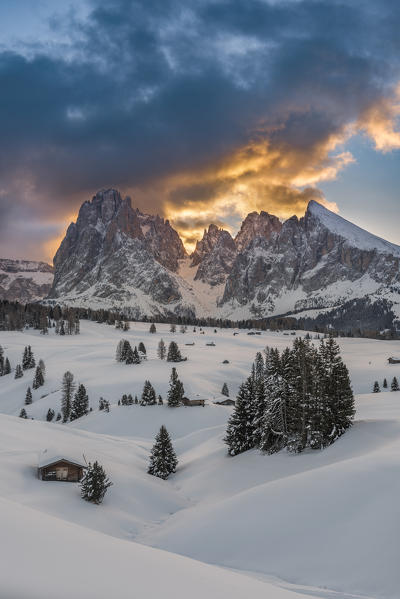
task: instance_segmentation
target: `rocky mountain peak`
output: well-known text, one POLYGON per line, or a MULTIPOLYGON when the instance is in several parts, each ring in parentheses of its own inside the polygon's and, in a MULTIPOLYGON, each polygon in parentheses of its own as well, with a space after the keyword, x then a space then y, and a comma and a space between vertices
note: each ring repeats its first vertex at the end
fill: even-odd
POLYGON ((211 253, 219 241, 221 237, 227 239, 227 235, 231 239, 232 239, 230 235, 226 230, 220 229, 214 224, 210 224, 208 229, 204 229, 204 231, 202 239, 196 242, 196 246, 195 249, 191 255, 191 266, 196 266, 201 263, 203 259, 211 253))
POLYGON ((262 210, 260 213, 256 212, 249 213, 244 220, 238 233, 235 238, 235 243, 238 251, 240 252, 244 250, 255 237, 262 237, 269 240, 274 233, 279 233, 283 225, 277 217, 262 210))

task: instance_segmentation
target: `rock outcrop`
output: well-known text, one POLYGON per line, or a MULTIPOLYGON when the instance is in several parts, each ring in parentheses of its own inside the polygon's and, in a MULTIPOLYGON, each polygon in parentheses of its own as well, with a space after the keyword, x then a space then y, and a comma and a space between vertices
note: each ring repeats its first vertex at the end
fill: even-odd
POLYGON ((53 267, 44 262, 40 262, 24 260, 0 259, 0 299, 25 303, 34 302, 47 296, 51 288, 53 277, 53 267))

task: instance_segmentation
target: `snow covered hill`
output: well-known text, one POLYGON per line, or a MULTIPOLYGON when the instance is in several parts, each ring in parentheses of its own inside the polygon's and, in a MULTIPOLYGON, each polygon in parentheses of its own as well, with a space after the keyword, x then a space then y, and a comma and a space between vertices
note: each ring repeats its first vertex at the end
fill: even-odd
POLYGON ((396 599, 400 582, 397 562, 399 547, 400 393, 369 394, 373 381, 400 375, 400 366, 387 364, 387 357, 400 354, 400 342, 341 338, 342 355, 350 370, 357 401, 356 425, 326 451, 292 455, 282 452, 271 457, 254 450, 229 459, 222 439, 232 408, 212 404, 226 381, 232 397, 247 374, 255 353, 270 344, 282 348, 290 344, 292 336, 269 332, 249 337, 243 329, 235 337, 230 329, 170 333, 168 325, 157 325, 157 333, 150 334, 145 323, 131 323, 131 330, 123 333, 107 326, 83 321, 80 336, 40 336, 36 331, 0 332, 0 342, 14 367, 25 345, 31 345, 36 358, 46 360, 46 384, 33 393, 34 403, 26 408, 33 421, 16 418, 23 405, 26 387, 31 384, 33 371, 26 371, 20 380, 12 374, 0 378, 0 513, 2 538, 7 540, 7 559, 0 564, 0 596, 32 599, 52 597, 65 560, 76 575, 67 579, 58 597, 127 597, 134 591, 140 595, 157 596, 162 582, 165 597, 207 596, 228 599, 247 596, 286 599, 311 596, 323 599, 396 599), (81 501, 77 484, 38 481, 36 470, 39 453, 46 447, 85 455, 88 460, 99 459, 114 483, 100 507, 81 501), (149 379, 165 398, 171 366, 156 357, 156 348, 161 336, 166 343, 175 338, 188 361, 176 365, 188 396, 206 398, 206 406, 170 409, 166 406, 117 406, 122 393, 140 394, 145 379, 149 379), (67 368, 87 387, 93 412, 69 425, 43 421, 49 407, 60 410, 60 380, 67 368), (165 482, 146 474, 150 448, 161 423, 166 425, 179 458, 178 471, 165 482), (123 335, 133 344, 144 341, 149 359, 136 367, 115 362, 115 347, 123 335), (110 414, 97 410, 100 395, 111 401, 110 414), (89 588, 82 583, 89 570, 97 573, 89 588))

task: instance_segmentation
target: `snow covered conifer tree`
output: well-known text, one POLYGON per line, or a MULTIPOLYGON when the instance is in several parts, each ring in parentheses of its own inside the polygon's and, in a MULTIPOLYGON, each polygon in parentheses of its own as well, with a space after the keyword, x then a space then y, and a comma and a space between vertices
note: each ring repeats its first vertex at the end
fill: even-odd
POLYGON ((3 375, 6 375, 11 373, 11 366, 8 357, 5 358, 5 359, 3 371, 3 375))
POLYGON ((38 365, 40 368, 43 374, 44 377, 46 372, 46 367, 44 362, 43 359, 40 359, 38 363, 38 365))
POLYGON ((17 364, 15 371, 15 375, 14 378, 17 379, 23 377, 23 372, 22 368, 20 364, 17 364))
POLYGON ((178 460, 175 452, 168 432, 165 426, 162 425, 155 439, 155 442, 151 452, 148 473, 161 479, 166 480, 170 474, 175 472, 178 462, 178 460))
POLYGON ((93 464, 89 463, 88 467, 80 483, 81 489, 81 497, 87 501, 97 504, 101 504, 107 491, 107 490, 112 484, 105 472, 103 467, 96 461, 93 464))
POLYGON ((40 366, 36 367, 35 375, 33 380, 33 384, 32 386, 35 390, 44 385, 44 376, 40 366))
POLYGON ((22 418, 27 419, 27 413, 25 409, 23 408, 22 408, 19 414, 19 417, 22 418))
POLYGON ((221 394, 227 397, 229 397, 229 390, 226 382, 222 385, 221 394))
POLYGON ((375 381, 373 387, 373 391, 374 393, 378 393, 380 392, 380 388, 379 383, 378 381, 375 381))
POLYGON ((70 417, 71 421, 79 418, 89 413, 89 399, 84 385, 80 384, 76 393, 75 394, 74 399, 71 405, 71 410, 70 417))
POLYGON ((146 356, 146 350, 145 346, 143 342, 140 342, 138 346, 138 352, 146 356))
POLYGON ((141 405, 155 405, 156 403, 156 394, 154 389, 150 382, 151 381, 146 380, 144 384, 143 390, 141 398, 141 405))
POLYGON ((25 398, 25 405, 29 405, 32 404, 32 393, 30 387, 28 387, 27 390, 25 398))
POLYGON ((73 374, 68 371, 64 373, 62 383, 62 389, 61 410, 63 418, 63 423, 67 422, 70 416, 71 412, 71 408, 74 389, 75 391, 75 386, 73 374))
POLYGON ((1 345, 0 346, 0 376, 2 376, 4 365, 4 351, 1 345))
POLYGON ((388 387, 387 379, 385 378, 384 377, 383 384, 383 388, 387 389, 388 387))
POLYGON ((176 407, 180 406, 184 395, 184 389, 183 385, 179 379, 175 366, 174 368, 173 366, 170 378, 170 385, 167 396, 167 402, 169 407, 176 407))
POLYGON ((182 356, 179 349, 177 344, 175 341, 171 341, 168 349, 167 360, 167 361, 172 362, 178 362, 182 361, 182 356))
POLYGON ((46 415, 46 420, 47 422, 51 422, 53 420, 55 413, 50 407, 46 415))
POLYGON ((136 345, 133 350, 132 359, 132 363, 135 364, 139 364, 141 363, 141 359, 137 348, 136 345))
POLYGON ((400 389, 398 381, 399 380, 395 377, 393 377, 391 384, 391 391, 399 391, 400 389))
POLYGON ((124 358, 124 341, 122 338, 118 343, 116 351, 116 361, 119 362, 125 361, 126 358, 124 358))
POLYGON ((30 365, 30 358, 27 345, 25 346, 22 359, 22 366, 23 370, 26 370, 30 368, 29 363, 30 365))
POLYGON ((158 345, 157 354, 159 358, 159 359, 164 360, 166 355, 166 349, 165 342, 161 339, 158 345))
POLYGON ((129 365, 135 363, 135 356, 131 346, 129 342, 125 341, 124 343, 123 354, 125 358, 125 363, 129 365))
POLYGON ((253 443, 249 440, 248 429, 248 404, 249 398, 248 393, 248 389, 245 383, 240 386, 234 409, 228 421, 228 424, 224 441, 228 446, 228 451, 229 455, 234 456, 251 448, 253 443))
POLYGON ((163 405, 163 400, 161 395, 158 395, 158 405, 163 405))
POLYGON ((125 321, 123 326, 123 330, 125 331, 129 331, 130 329, 130 325, 128 321, 125 321))
POLYGON ((175 333, 176 331, 176 326, 175 324, 171 324, 170 327, 170 331, 171 333, 175 333))
POLYGON ((153 334, 156 333, 156 327, 154 323, 152 323, 150 327, 149 332, 153 334))

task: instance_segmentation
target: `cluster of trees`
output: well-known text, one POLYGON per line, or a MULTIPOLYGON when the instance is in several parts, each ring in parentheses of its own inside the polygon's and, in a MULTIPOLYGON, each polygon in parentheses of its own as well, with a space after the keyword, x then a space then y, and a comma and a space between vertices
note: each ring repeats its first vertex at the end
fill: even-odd
MULTIPOLYGON (((397 377, 393 377, 391 384, 391 390, 392 392, 397 391, 399 391, 400 389, 399 383, 397 377)), ((373 391, 374 393, 378 393, 381 391, 380 386, 378 381, 375 381, 373 387, 373 391)), ((388 387, 388 383, 386 378, 384 378, 382 387, 385 389, 389 388, 388 387)))
POLYGON ((307 448, 320 449, 330 445, 351 426, 355 411, 353 395, 348 370, 341 358, 339 347, 333 338, 321 341, 318 348, 314 347, 310 341, 298 338, 294 341, 292 349, 286 348, 281 354, 277 349, 267 348, 265 352, 265 359, 258 353, 250 375, 240 388, 234 410, 228 423, 225 439, 230 455, 235 455, 252 448, 257 447, 268 453, 274 453, 285 447, 291 452, 300 452, 307 448))
POLYGON ((75 420, 89 413, 89 398, 85 387, 83 384, 79 384, 77 391, 75 393, 76 386, 73 374, 69 371, 64 373, 61 386, 62 395, 61 402, 62 421, 65 423, 69 420, 75 420))
POLYGON ((121 339, 117 345, 116 356, 116 360, 119 362, 124 362, 127 364, 140 364, 144 358, 145 360, 147 356, 146 349, 142 341, 138 346, 133 349, 129 341, 125 339, 121 339))
MULTIPOLYGON (((138 404, 142 406, 155 405, 163 405, 164 401, 161 395, 157 394, 153 386, 149 380, 145 380, 140 400, 138 398, 136 394, 134 398, 131 394, 124 394, 118 402, 119 406, 137 405, 138 404)), ((175 367, 173 367, 171 372, 169 388, 167 395, 167 405, 170 407, 177 407, 182 405, 182 400, 184 396, 184 388, 182 383, 179 378, 175 367)))
MULTIPOLYGON (((127 364, 140 364, 143 359, 147 359, 147 352, 144 343, 140 342, 137 347, 135 345, 133 349, 129 341, 125 339, 121 339, 117 345, 116 354, 116 358, 117 362, 124 362, 127 364)), ((183 358, 179 348, 175 341, 171 341, 167 351, 165 343, 162 338, 158 344, 157 353, 158 357, 162 360, 165 359, 170 362, 177 362, 186 361, 188 358, 183 358)))
POLYGON ((50 328, 56 328, 60 333, 61 325, 61 321, 64 321, 63 328, 65 332, 60 334, 78 334, 80 329, 79 324, 79 318, 81 318, 81 310, 77 308, 69 308, 56 305, 52 306, 35 303, 21 304, 18 302, 11 302, 7 300, 0 300, 0 330, 22 330, 25 328, 32 328, 38 330, 43 334, 47 334, 50 328))

